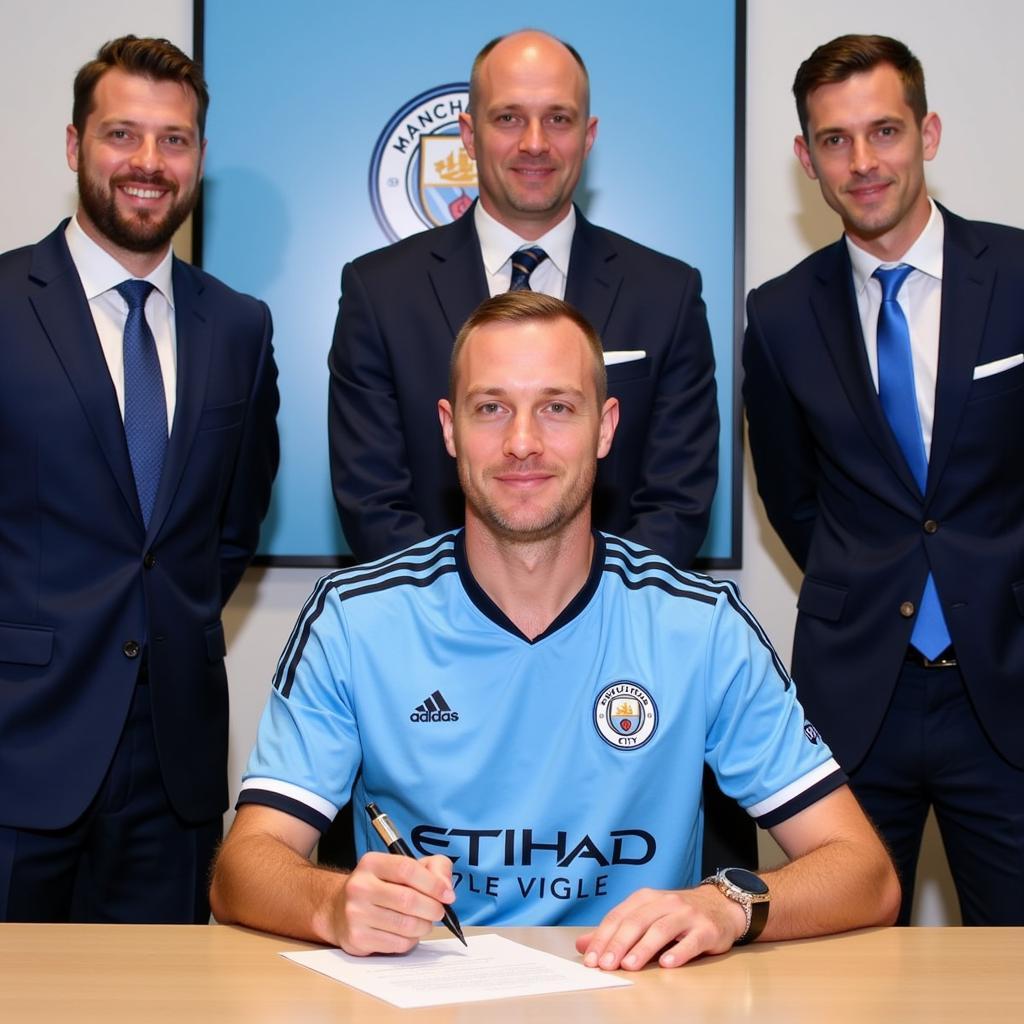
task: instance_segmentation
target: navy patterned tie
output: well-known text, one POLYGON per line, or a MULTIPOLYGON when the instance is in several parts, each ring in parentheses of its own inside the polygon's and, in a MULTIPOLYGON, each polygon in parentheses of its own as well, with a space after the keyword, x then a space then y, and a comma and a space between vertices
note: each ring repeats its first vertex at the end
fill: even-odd
POLYGON ((123 339, 124 387, 124 426, 128 449, 144 523, 148 527, 161 475, 168 438, 166 400, 155 340, 145 317, 145 303, 154 285, 143 280, 128 280, 117 286, 117 290, 129 305, 123 339))
MULTIPOLYGON (((922 494, 926 491, 928 468, 916 394, 909 328, 904 313, 897 300, 898 293, 905 279, 914 269, 910 266, 902 264, 890 269, 878 268, 873 275, 882 286, 882 298, 877 327, 877 343, 879 398, 884 412, 922 494)), ((911 637, 911 644, 929 659, 934 659, 951 643, 933 577, 929 572, 911 637)))
POLYGON ((519 250, 512 254, 512 271, 509 291, 532 290, 529 281, 531 274, 542 262, 548 258, 547 254, 541 247, 531 247, 519 250))

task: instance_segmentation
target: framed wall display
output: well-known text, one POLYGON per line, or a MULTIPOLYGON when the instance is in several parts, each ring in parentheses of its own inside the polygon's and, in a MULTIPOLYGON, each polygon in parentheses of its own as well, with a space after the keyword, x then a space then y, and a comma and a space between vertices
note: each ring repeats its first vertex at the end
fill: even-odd
POLYGON ((381 4, 312 0, 283 5, 275 0, 207 0, 196 3, 196 55, 202 60, 211 91, 204 194, 195 229, 196 262, 229 284, 265 300, 273 312, 281 394, 282 463, 261 541, 260 560, 283 565, 339 564, 349 552, 338 522, 330 487, 327 432, 327 359, 338 305, 341 267, 354 257, 463 214, 476 194, 475 167, 459 143, 456 117, 466 107, 470 63, 484 41, 525 25, 537 26, 571 42, 587 62, 599 132, 575 197, 588 219, 700 268, 716 355, 721 429, 719 486, 700 565, 729 569, 740 565, 742 448, 737 356, 743 313, 743 129, 746 3, 716 4, 701 0, 644 0, 627 6, 607 0, 522 0, 514 15, 461 0, 433 8, 406 0, 381 4))

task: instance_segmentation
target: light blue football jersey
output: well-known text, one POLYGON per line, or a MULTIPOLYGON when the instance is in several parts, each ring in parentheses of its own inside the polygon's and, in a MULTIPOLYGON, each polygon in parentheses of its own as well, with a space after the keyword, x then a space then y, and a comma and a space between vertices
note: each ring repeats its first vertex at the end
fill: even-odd
POLYGON ((281 657, 238 800, 277 807, 323 830, 351 796, 356 806, 356 852, 383 848, 362 809, 371 800, 387 812, 417 854, 444 854, 452 858, 459 918, 466 925, 591 925, 639 887, 682 888, 698 883, 702 834, 701 785, 705 760, 729 793, 764 827, 780 822, 844 783, 846 778, 804 713, 783 665, 731 583, 678 570, 648 550, 610 535, 595 534, 594 562, 586 585, 547 631, 531 643, 477 585, 467 566, 462 533, 457 530, 390 557, 324 577, 308 600, 281 657))

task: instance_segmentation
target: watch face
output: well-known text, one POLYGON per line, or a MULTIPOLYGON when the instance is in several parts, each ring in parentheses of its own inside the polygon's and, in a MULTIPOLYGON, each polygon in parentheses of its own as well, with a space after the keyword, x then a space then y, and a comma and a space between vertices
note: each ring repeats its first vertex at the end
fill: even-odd
POLYGON ((767 884, 758 876, 752 872, 741 868, 730 868, 723 871, 724 877, 728 881, 742 890, 755 895, 766 895, 769 891, 767 884))

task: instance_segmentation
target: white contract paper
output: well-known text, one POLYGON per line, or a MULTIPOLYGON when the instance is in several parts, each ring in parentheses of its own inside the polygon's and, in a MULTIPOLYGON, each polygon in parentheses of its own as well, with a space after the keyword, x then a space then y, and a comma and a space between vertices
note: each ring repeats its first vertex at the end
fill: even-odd
POLYGON ((402 1008, 412 1008, 522 996, 625 986, 633 984, 621 975, 605 973, 493 934, 467 936, 468 949, 455 938, 422 942, 405 955, 355 957, 336 949, 281 953, 285 958, 402 1008))

